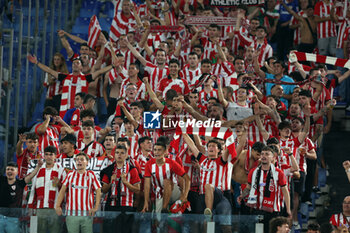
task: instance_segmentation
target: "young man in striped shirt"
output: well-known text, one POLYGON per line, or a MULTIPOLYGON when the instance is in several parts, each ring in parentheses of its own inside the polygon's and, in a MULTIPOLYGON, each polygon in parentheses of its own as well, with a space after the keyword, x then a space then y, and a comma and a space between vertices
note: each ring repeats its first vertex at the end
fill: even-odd
POLYGON ((62 185, 55 207, 56 212, 58 216, 62 215, 62 210, 61 205, 65 196, 66 196, 66 219, 67 228, 69 233, 79 233, 81 231, 85 233, 93 233, 93 217, 98 210, 101 199, 101 185, 94 172, 86 170, 89 160, 89 156, 82 152, 76 155, 76 169, 68 174, 62 185), (95 192, 96 194, 96 198, 93 197, 95 192), (94 205, 94 198, 96 203, 94 205))
POLYGON ((145 198, 144 205, 142 212, 146 212, 151 210, 149 206, 150 202, 150 190, 152 186, 152 195, 155 199, 155 212, 168 212, 168 206, 171 198, 176 200, 178 199, 184 204, 187 200, 187 196, 189 191, 190 185, 190 180, 184 169, 176 162, 173 160, 165 157, 168 152, 165 144, 157 142, 154 146, 154 153, 155 159, 152 159, 147 162, 145 170, 145 175, 144 194, 145 198), (182 182, 178 182, 184 184, 181 191, 181 197, 172 197, 173 188, 172 187, 172 177, 177 174, 179 178, 185 180, 182 182))
POLYGON ((37 209, 38 223, 38 233, 44 233, 48 230, 53 233, 60 232, 60 222, 58 218, 55 214, 54 205, 57 199, 58 193, 62 183, 66 176, 65 169, 58 163, 54 163, 57 155, 57 149, 53 146, 49 146, 44 149, 44 154, 45 162, 38 172, 36 176, 34 177, 27 207, 37 209))
POLYGON ((83 139, 78 141, 77 145, 77 149, 87 154, 90 158, 99 157, 103 155, 105 150, 103 146, 94 139, 94 124, 91 120, 87 120, 82 123, 82 129, 84 137, 83 139))

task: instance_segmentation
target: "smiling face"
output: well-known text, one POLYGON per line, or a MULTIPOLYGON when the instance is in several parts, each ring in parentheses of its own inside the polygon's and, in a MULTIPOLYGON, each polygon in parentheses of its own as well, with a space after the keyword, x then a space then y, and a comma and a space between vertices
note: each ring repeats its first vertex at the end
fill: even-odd
POLYGON ((282 75, 284 70, 281 64, 277 63, 274 63, 273 68, 275 76, 276 75, 282 75))
POLYGON ((289 112, 290 110, 290 115, 293 116, 299 116, 301 112, 301 108, 299 104, 295 103, 296 104, 291 104, 290 107, 289 112))
POLYGON ((238 73, 243 73, 245 71, 245 67, 244 60, 237 59, 234 64, 235 71, 238 73))
POLYGON ((155 145, 154 148, 154 155, 157 160, 162 160, 164 157, 166 152, 166 148, 163 148, 165 147, 159 145, 155 145))
POLYGON ((18 174, 18 168, 13 166, 7 166, 6 169, 6 177, 10 180, 11 180, 15 179, 18 174))
POLYGON ((240 101, 246 101, 247 99, 247 90, 243 88, 239 88, 237 91, 237 100, 240 101))
POLYGON ((299 132, 302 128, 302 123, 297 119, 293 119, 291 124, 291 128, 292 132, 299 132))
POLYGON ((171 63, 169 66, 169 71, 170 75, 175 76, 177 76, 180 69, 178 64, 176 63, 171 63))
POLYGON ((163 65, 166 61, 166 55, 165 51, 158 50, 156 53, 156 60, 158 65, 163 65))
POLYGON ((290 128, 286 127, 286 128, 281 129, 283 130, 279 130, 281 138, 286 139, 290 137, 291 133, 292 132, 290 128))

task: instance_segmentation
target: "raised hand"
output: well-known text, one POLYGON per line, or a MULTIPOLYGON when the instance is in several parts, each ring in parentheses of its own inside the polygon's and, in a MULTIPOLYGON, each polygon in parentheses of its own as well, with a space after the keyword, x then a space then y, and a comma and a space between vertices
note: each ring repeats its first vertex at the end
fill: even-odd
POLYGON ((37 62, 37 57, 34 55, 28 54, 27 57, 28 61, 34 64, 37 64, 38 60, 37 62))

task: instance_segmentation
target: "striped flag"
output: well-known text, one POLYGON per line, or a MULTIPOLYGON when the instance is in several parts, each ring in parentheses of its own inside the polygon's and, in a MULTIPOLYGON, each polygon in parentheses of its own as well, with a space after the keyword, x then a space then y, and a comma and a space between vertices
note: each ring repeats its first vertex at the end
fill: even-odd
POLYGON ((290 57, 289 60, 291 63, 297 61, 305 61, 319 63, 325 64, 332 65, 345 68, 350 69, 350 60, 346 59, 342 59, 335 57, 326 56, 317 54, 306 53, 302 52, 292 51, 289 56, 290 57))
POLYGON ((88 39, 88 45, 90 48, 94 48, 98 40, 99 36, 101 32, 101 28, 97 18, 96 15, 93 15, 91 18, 89 26, 88 39))

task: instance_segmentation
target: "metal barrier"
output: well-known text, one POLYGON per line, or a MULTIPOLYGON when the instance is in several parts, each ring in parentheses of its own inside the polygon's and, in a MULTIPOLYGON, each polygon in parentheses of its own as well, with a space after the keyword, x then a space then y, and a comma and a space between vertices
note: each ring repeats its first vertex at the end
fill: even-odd
MULTIPOLYGON (((126 228, 131 232, 138 232, 142 233, 155 232, 182 232, 187 233, 194 232, 203 233, 201 232, 214 233, 214 232, 221 233, 231 232, 238 233, 263 233, 261 225, 259 222, 259 216, 255 215, 244 215, 218 216, 214 215, 212 219, 208 219, 205 215, 189 214, 171 214, 149 213, 130 213, 132 212, 123 213, 119 212, 97 211, 93 219, 93 232, 103 232, 117 230, 113 227, 118 227, 119 230, 126 228)), ((66 216, 57 216, 53 209, 43 209, 29 213, 28 209, 12 209, 0 208, 0 222, 5 221, 1 224, 10 224, 16 221, 17 225, 11 225, 10 227, 16 228, 18 232, 37 232, 38 228, 44 225, 48 226, 51 231, 59 228, 62 230, 66 216)), ((75 217, 70 216, 71 219, 75 217)))
POLYGON ((61 46, 57 34, 57 29, 62 28, 67 31, 72 27, 82 2, 82 0, 30 0, 21 2, 27 6, 13 6, 12 19, 8 19, 6 13, 0 16, 0 124, 0 168, 10 160, 12 160, 15 151, 15 147, 17 140, 18 130, 22 127, 27 127, 36 106, 41 97, 44 90, 42 83, 44 79, 44 72, 38 73, 38 69, 27 61, 26 56, 29 53, 35 54, 41 62, 49 65, 54 53, 60 51, 61 46), (35 11, 32 10, 34 6, 35 11))

